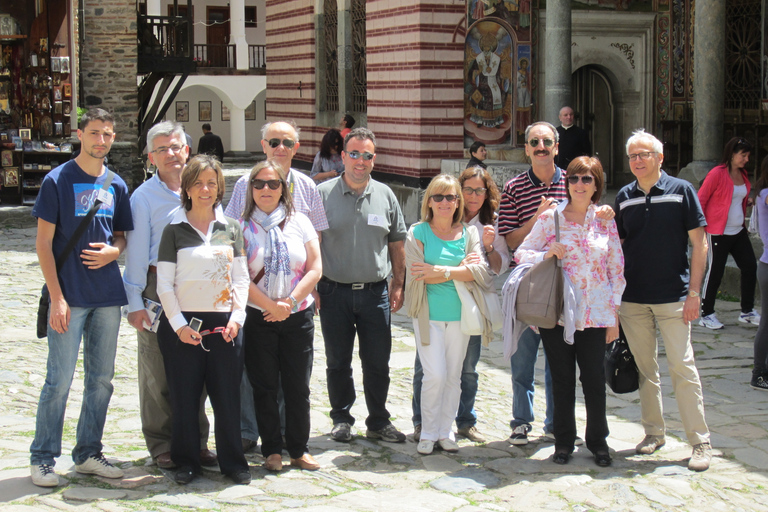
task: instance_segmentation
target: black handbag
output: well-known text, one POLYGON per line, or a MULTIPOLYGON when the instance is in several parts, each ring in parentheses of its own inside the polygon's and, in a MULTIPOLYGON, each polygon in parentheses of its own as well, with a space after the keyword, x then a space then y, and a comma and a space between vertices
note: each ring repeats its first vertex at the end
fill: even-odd
MULTIPOLYGON (((99 209, 102 202, 100 199, 96 199, 87 214, 80 223, 57 260, 56 264, 57 276, 60 271, 64 263, 99 209)), ((37 314, 36 336, 40 339, 47 337, 48 327, 48 318, 50 306, 50 296, 47 284, 42 287, 37 314)), ((112 170, 107 170, 108 174, 102 187, 102 190, 108 190, 113 180, 115 174, 112 170)))
POLYGON ((639 388, 639 374, 634 357, 630 350, 622 328, 620 328, 619 338, 607 346, 604 362, 605 377, 607 384, 614 393, 620 394, 629 393, 635 391, 639 388))

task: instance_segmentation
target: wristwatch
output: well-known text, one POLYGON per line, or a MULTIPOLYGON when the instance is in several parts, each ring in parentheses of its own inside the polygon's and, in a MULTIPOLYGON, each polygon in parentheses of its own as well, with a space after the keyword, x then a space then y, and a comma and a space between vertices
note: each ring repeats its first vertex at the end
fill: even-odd
POLYGON ((691 297, 700 297, 700 293, 696 291, 692 290, 689 290, 688 295, 691 297))
POLYGON ((289 301, 290 299, 292 309, 294 309, 297 307, 298 303, 296 299, 291 295, 289 295, 289 301))
POLYGON ((450 269, 446 268, 445 273, 444 271, 444 276, 446 280, 449 280, 451 275, 450 269))

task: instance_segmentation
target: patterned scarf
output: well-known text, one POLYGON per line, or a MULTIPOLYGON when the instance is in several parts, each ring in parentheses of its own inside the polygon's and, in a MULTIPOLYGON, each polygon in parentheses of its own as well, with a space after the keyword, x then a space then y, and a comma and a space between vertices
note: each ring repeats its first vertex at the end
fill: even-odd
POLYGON ((268 215, 256 207, 252 215, 252 220, 262 226, 267 232, 267 239, 264 249, 264 275, 263 282, 269 298, 276 299, 287 297, 291 293, 290 262, 290 257, 280 224, 286 217, 286 211, 282 202, 272 213, 268 215))

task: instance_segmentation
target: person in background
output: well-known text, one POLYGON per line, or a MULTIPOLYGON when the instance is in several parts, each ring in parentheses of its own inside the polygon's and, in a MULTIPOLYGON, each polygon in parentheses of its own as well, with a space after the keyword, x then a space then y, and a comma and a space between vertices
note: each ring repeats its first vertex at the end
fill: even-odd
MULTIPOLYGON (((505 272, 509 265, 509 255, 505 239, 498 234, 496 222, 500 193, 489 172, 479 166, 464 170, 459 178, 464 204, 464 222, 476 228, 481 239, 482 252, 491 272, 495 275, 505 272)), ((472 335, 469 339, 466 355, 463 362, 461 374, 461 394, 456 419, 457 433, 474 442, 483 443, 487 440, 476 427, 477 415, 474 406, 478 388, 478 377, 477 366, 481 352, 481 335, 472 335)), ((414 427, 414 440, 419 441, 421 430, 421 408, 420 403, 423 372, 418 350, 414 367, 412 407, 414 427)))
POLYGON ((338 129, 333 128, 327 131, 321 140, 320 149, 314 159, 310 173, 310 177, 318 184, 330 178, 339 176, 344 170, 344 165, 342 161, 341 154, 343 150, 344 139, 338 129))
POLYGON ((598 466, 605 467, 612 463, 606 439, 609 433, 606 415, 606 392, 604 368, 605 345, 618 338, 619 332, 617 313, 626 283, 623 276, 624 259, 615 221, 598 218, 596 206, 601 197, 604 181, 603 169, 598 159, 589 157, 576 157, 567 168, 567 200, 539 216, 536 223, 515 254, 518 263, 536 263, 555 256, 562 261, 564 274, 575 295, 573 311, 566 311, 556 327, 539 329, 552 374, 554 397, 554 424, 555 446, 553 462, 564 465, 569 461, 577 434, 575 414, 576 370, 577 365, 584 396, 587 424, 584 439, 598 466), (560 242, 556 242, 554 215, 559 219, 560 242))
MULTIPOLYGON (((760 175, 755 187, 757 194, 754 206, 757 210, 759 235, 764 246, 763 253, 759 260, 757 271, 757 278, 760 284, 761 298, 761 305, 768 305, 768 156, 761 162, 760 175)), ((754 343, 754 363, 750 385, 753 389, 768 390, 768 321, 763 313, 760 320, 754 343)))
POLYGON ((222 141, 219 136, 212 133, 210 124, 205 122, 202 126, 203 136, 199 139, 197 154, 206 154, 214 156, 221 162, 223 162, 224 150, 222 141))
POLYGON ((308 217, 294 210, 284 170, 274 161, 268 160, 256 165, 250 173, 250 193, 246 201, 246 208, 241 220, 251 279, 245 327, 245 368, 254 391, 253 396, 266 470, 281 471, 283 443, 278 397, 278 387, 282 388, 285 399, 285 444, 293 466, 308 470, 317 470, 320 466, 308 452, 308 442, 310 430, 310 379, 312 370, 314 330, 314 300, 311 293, 322 273, 318 235, 308 217))
POLYGON ((346 114, 342 116, 339 125, 339 129, 343 138, 346 139, 346 137, 350 132, 355 124, 355 120, 350 114, 346 114))
POLYGON ((467 164, 466 169, 476 167, 480 167, 485 170, 488 166, 483 162, 487 157, 487 152, 485 143, 479 141, 475 141, 470 147, 469 149, 471 157, 467 164))
POLYGON ((761 316, 754 308, 754 301, 757 266, 755 254, 745 224, 746 208, 753 203, 750 195, 751 185, 746 168, 753 147, 745 138, 733 137, 725 146, 721 163, 708 173, 698 192, 698 197, 707 222, 706 230, 709 250, 708 254, 709 268, 705 275, 702 294, 702 308, 700 325, 710 329, 721 329, 725 326, 718 320, 714 309, 718 291, 729 254, 733 257, 741 273, 741 289, 739 322, 759 325, 761 316))
POLYGON ((225 217, 220 204, 225 192, 225 182, 219 161, 209 155, 198 155, 183 169, 181 177, 181 207, 163 232, 158 253, 157 292, 163 307, 158 336, 169 388, 173 427, 171 443, 171 458, 178 467, 173 477, 178 484, 190 483, 201 470, 200 452, 199 411, 203 386, 207 389, 215 414, 215 436, 220 470, 237 484, 247 485, 252 480, 240 439, 240 384, 243 367, 241 326, 244 322, 249 280, 242 231, 237 220, 225 217))
POLYGON ((575 117, 573 109, 569 106, 564 106, 559 113, 559 119, 561 124, 557 129, 559 141, 559 149, 555 161, 556 165, 562 169, 567 169, 571 161, 578 156, 590 156, 592 153, 591 145, 587 131, 574 124, 575 117))

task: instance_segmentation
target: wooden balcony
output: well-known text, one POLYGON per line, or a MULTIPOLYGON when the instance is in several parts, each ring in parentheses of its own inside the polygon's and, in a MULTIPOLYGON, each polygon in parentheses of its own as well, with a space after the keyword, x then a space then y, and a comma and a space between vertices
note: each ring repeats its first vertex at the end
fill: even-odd
POLYGON ((192 55, 193 33, 191 20, 185 16, 160 16, 138 15, 137 19, 138 53, 138 74, 147 74, 157 70, 168 73, 194 73, 196 66, 192 55))
POLYGON ((194 44, 193 58, 196 65, 196 74, 214 75, 235 74, 255 74, 262 75, 266 74, 265 45, 248 45, 248 55, 249 65, 248 70, 238 70, 235 44, 194 44))

